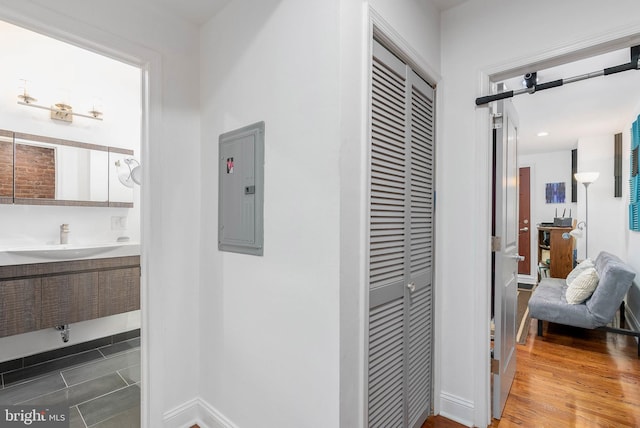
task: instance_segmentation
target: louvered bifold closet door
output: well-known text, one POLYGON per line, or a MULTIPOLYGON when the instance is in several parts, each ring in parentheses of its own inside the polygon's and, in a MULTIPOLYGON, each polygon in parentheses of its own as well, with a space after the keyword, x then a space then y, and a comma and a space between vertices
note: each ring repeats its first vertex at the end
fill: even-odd
POLYGON ((404 299, 405 277, 406 123, 406 98, 405 65, 379 44, 375 42, 372 69, 372 95, 370 228, 369 275, 370 292, 369 339, 369 368, 368 375, 369 397, 369 427, 403 427, 405 419, 404 362, 405 356, 405 306, 404 299))
POLYGON ((412 70, 409 76, 410 98, 410 243, 409 281, 416 287, 409 297, 408 354, 407 372, 409 427, 420 427, 430 413, 431 391, 432 320, 432 272, 433 250, 433 226, 434 212, 433 199, 434 157, 434 118, 433 89, 416 74, 412 70))
POLYGON ((423 422, 430 410, 431 371, 431 268, 433 204, 433 91, 423 80, 417 80, 406 64, 377 42, 374 42, 372 69, 370 194, 369 265, 369 356, 368 379, 368 427, 412 427, 423 422))

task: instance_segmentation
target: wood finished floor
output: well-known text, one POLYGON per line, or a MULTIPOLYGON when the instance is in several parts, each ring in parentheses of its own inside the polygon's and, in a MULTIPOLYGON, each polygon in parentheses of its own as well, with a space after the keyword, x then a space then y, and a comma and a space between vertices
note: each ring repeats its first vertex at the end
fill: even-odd
MULTIPOLYGON (((517 372, 501 420, 493 420, 491 427, 552 427, 640 427, 640 359, 637 355, 637 344, 633 338, 600 331, 586 330, 545 323, 543 337, 536 337, 537 321, 532 320, 526 345, 517 345, 517 372)), ((431 416, 421 428, 456 428, 464 426, 440 416, 431 416)))

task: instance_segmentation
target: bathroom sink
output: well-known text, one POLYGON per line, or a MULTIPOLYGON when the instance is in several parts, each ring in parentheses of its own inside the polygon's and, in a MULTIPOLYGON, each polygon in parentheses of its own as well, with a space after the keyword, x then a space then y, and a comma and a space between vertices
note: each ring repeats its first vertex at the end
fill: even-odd
POLYGON ((49 259, 71 259, 88 257, 103 253, 129 244, 129 243, 112 242, 108 243, 76 244, 51 244, 33 247, 16 248, 5 250, 6 252, 21 255, 49 259))

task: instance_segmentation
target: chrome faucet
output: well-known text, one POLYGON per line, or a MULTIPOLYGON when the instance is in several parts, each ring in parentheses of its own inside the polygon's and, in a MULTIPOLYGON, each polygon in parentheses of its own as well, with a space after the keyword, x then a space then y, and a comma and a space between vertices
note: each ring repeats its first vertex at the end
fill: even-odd
POLYGON ((69 226, 69 224, 62 224, 60 227, 60 244, 68 244, 69 226))

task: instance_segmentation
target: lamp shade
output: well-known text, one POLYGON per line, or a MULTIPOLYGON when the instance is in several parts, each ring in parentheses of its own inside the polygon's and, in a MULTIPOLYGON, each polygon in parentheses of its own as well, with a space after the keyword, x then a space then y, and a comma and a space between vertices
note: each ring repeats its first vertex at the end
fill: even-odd
POLYGON ((581 172, 579 173, 575 173, 574 176, 577 181, 583 183, 592 183, 598 179, 600 172, 581 172))

